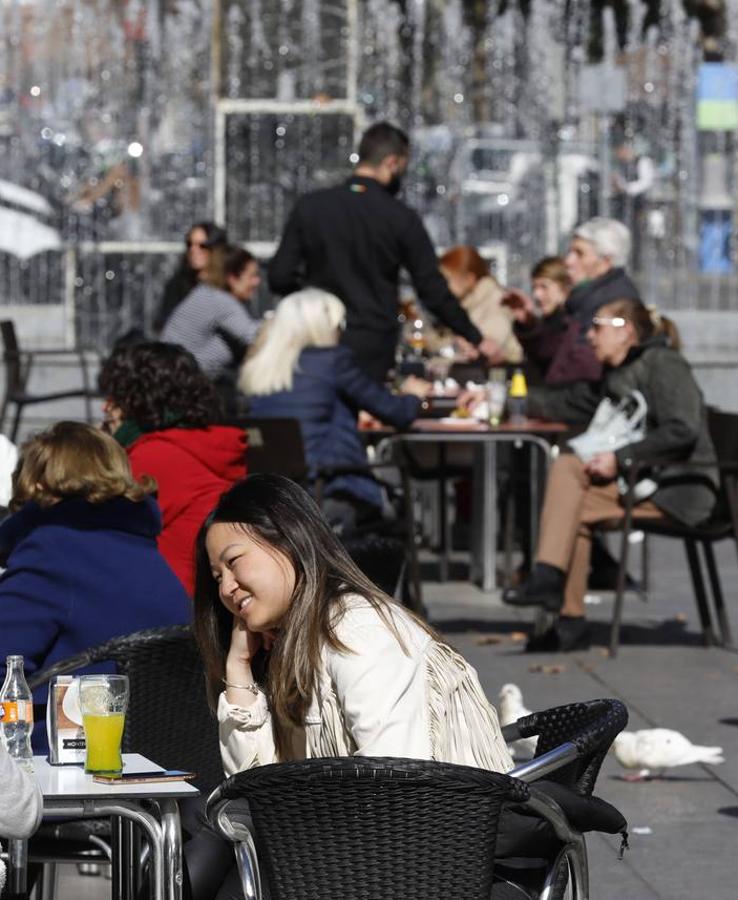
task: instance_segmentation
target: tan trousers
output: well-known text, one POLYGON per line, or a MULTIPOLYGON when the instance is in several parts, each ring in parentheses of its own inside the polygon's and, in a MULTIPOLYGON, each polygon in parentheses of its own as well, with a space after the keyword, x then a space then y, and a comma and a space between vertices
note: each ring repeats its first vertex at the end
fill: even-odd
MULTIPOLYGON (((564 454, 555 460, 549 471, 542 511, 536 560, 559 568, 567 573, 564 604, 561 613, 568 616, 580 616, 584 614, 584 603, 590 564, 592 533, 590 525, 611 521, 616 522, 624 517, 624 509, 621 505, 616 482, 601 485, 593 484, 580 459, 575 454, 564 454)), ((633 519, 662 519, 666 516, 649 499, 634 507, 633 519)))

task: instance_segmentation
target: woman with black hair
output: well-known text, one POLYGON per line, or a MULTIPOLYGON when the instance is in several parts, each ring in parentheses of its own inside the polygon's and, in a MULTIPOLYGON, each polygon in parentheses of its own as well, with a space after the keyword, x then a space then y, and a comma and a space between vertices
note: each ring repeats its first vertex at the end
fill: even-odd
POLYGON ((106 398, 104 407, 107 429, 127 451, 131 467, 136 476, 149 475, 156 480, 163 521, 158 547, 191 595, 193 586, 193 554, 197 531, 223 491, 246 474, 246 438, 242 429, 216 424, 223 418, 216 389, 202 372, 192 354, 179 346, 157 342, 146 342, 118 348, 104 364, 99 378, 100 390, 106 398))
POLYGON ((162 301, 153 322, 154 332, 158 334, 173 311, 190 292, 196 287, 209 264, 214 250, 223 250, 227 243, 227 236, 224 229, 210 221, 195 223, 189 230, 185 239, 186 250, 180 260, 178 267, 165 285, 162 301))

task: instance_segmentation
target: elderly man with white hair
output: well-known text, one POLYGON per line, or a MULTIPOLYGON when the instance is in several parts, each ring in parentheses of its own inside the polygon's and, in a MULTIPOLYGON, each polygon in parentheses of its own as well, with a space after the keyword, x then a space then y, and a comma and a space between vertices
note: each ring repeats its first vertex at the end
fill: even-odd
POLYGON ((503 304, 511 308, 515 321, 515 335, 524 347, 536 346, 535 361, 543 369, 545 384, 562 385, 580 381, 600 381, 603 369, 585 338, 593 314, 599 306, 616 299, 639 299, 638 290, 624 270, 630 250, 631 240, 628 227, 613 219, 598 217, 585 222, 574 230, 565 259, 566 270, 573 285, 561 314, 542 318, 536 317, 534 301, 518 290, 510 290, 503 299, 503 304))
POLYGON ((631 248, 631 237, 629 229, 622 223, 614 219, 595 217, 577 227, 573 233, 565 261, 566 267, 574 286, 567 300, 566 307, 568 313, 580 321, 586 330, 595 311, 606 302, 623 299, 640 300, 638 289, 625 271, 631 248))

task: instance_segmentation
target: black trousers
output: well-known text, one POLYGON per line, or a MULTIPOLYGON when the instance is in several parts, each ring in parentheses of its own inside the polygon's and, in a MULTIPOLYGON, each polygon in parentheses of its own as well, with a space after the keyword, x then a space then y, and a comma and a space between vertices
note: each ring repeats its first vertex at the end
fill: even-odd
POLYGON ((341 343, 351 348, 354 354, 357 364, 371 377, 379 383, 384 383, 388 372, 395 366, 395 357, 399 334, 399 327, 390 331, 369 329, 354 327, 348 327, 342 336, 341 343))

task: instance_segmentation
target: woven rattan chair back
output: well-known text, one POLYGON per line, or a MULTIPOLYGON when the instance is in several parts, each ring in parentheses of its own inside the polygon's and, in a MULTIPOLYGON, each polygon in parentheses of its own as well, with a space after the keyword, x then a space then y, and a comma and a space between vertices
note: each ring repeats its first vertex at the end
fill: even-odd
POLYGON ((557 781, 586 796, 591 796, 604 758, 615 737, 625 728, 628 720, 627 708, 620 701, 612 699, 600 699, 591 701, 569 704, 533 713, 517 722, 522 737, 538 736, 535 756, 539 757, 567 741, 574 743, 579 751, 579 758, 572 763, 550 774, 547 778, 557 781))
POLYGON ((97 663, 114 662, 117 672, 128 675, 130 682, 130 700, 123 740, 123 751, 141 753, 163 767, 196 772, 198 777, 193 783, 203 791, 211 791, 223 778, 220 756, 217 722, 207 703, 203 666, 190 627, 185 625, 146 630, 112 640, 61 662, 30 679, 32 689, 57 674, 70 673, 97 663))
POLYGON ((338 759, 320 759, 266 766, 239 773, 222 785, 220 799, 231 799, 225 810, 229 821, 251 814, 261 877, 268 884, 271 900, 443 900, 489 900, 499 815, 505 800, 525 801, 530 793, 526 784, 507 776, 473 768, 413 760, 355 757, 338 759))

